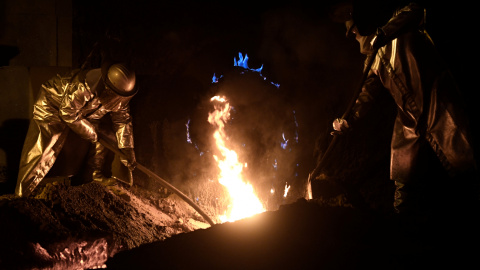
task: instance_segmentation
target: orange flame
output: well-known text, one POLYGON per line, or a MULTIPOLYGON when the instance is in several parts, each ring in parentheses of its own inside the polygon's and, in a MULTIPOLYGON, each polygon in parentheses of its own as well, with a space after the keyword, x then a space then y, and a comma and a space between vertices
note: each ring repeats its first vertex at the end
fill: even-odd
POLYGON ((286 185, 288 184, 286 182, 284 192, 284 196, 282 197, 286 198, 289 190, 290 189, 290 185, 286 185))
POLYGON ((242 175, 242 169, 248 165, 239 162, 237 153, 226 146, 225 141, 227 138, 225 131, 225 124, 230 118, 230 106, 225 97, 213 96, 210 101, 218 101, 221 105, 215 104, 214 106, 215 110, 209 114, 208 119, 209 123, 218 127, 213 136, 217 147, 221 154, 221 158, 214 154, 214 158, 218 163, 220 170, 218 182, 226 187, 231 199, 231 203, 225 214, 219 217, 222 222, 238 220, 266 211, 263 205, 255 194, 252 185, 244 181, 242 175))

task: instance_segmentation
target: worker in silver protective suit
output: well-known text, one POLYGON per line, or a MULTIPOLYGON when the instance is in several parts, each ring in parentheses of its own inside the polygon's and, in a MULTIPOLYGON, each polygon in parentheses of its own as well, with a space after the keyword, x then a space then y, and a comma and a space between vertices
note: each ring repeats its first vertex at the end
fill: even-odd
POLYGON ((91 176, 93 180, 106 185, 115 184, 115 179, 103 176, 102 169, 107 150, 99 141, 98 126, 102 117, 109 113, 111 117, 118 147, 125 155, 120 158, 122 164, 128 167, 131 172, 135 167, 135 161, 134 142, 129 102, 136 93, 135 80, 135 72, 123 63, 110 64, 102 64, 102 68, 87 70, 77 70, 64 77, 58 75, 42 85, 37 99, 34 105, 33 114, 22 152, 15 194, 19 196, 29 196, 50 170, 64 145, 70 130, 92 143, 94 153, 88 162, 93 172, 91 176))
MULTIPOLYGON (((435 184, 423 188, 427 190, 436 188, 435 185, 446 185, 444 191, 457 185, 465 186, 472 185, 472 196, 478 198, 477 168, 472 145, 472 139, 468 125, 468 117, 463 110, 461 97, 451 75, 436 53, 433 42, 425 30, 424 25, 425 9, 413 2, 397 7, 383 26, 362 25, 357 21, 361 19, 362 13, 356 16, 361 18, 356 20, 354 4, 351 18, 346 23, 347 35, 354 34, 360 45, 360 52, 367 55, 366 64, 371 57, 375 58, 361 92, 354 105, 350 119, 335 119, 333 125, 335 132, 340 134, 351 129, 366 112, 375 99, 375 95, 381 91, 389 91, 397 107, 397 111, 391 143, 391 155, 390 178, 395 181, 394 210, 398 213, 410 213, 416 211, 423 193, 419 194, 417 188, 425 184, 421 183, 433 177, 433 169, 443 169, 448 180, 442 184, 438 179, 434 180, 435 184), (429 154, 438 163, 438 167, 425 168, 433 163, 428 163, 429 154), (378 49, 377 55, 373 55, 374 49, 378 49)), ((433 196, 433 207, 439 207, 436 204, 455 193, 452 188, 448 195, 438 193, 433 196)))

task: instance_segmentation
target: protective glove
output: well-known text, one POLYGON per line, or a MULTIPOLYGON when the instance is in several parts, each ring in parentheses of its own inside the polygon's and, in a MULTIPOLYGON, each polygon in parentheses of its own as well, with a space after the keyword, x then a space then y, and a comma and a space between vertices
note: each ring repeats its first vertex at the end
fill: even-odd
POLYGON ((336 118, 333 122, 333 128, 335 130, 330 133, 332 135, 341 135, 349 130, 350 127, 348 123, 345 119, 340 118, 336 118))
POLYGON ((120 160, 124 166, 125 165, 131 171, 133 171, 136 167, 137 164, 136 163, 135 152, 133 148, 123 148, 125 149, 121 149, 121 150, 124 155, 120 157, 120 160))
POLYGON ((94 125, 92 123, 85 119, 82 119, 71 122, 67 122, 67 125, 76 133, 82 138, 91 142, 91 143, 95 143, 98 141, 98 137, 97 132, 94 125))

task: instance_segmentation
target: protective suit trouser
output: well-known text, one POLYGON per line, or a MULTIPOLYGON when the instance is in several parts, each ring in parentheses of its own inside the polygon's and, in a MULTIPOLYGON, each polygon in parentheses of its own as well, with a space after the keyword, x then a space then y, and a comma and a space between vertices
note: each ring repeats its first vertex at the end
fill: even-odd
MULTIPOLYGON (((115 155, 107 148, 99 142, 96 142, 90 150, 88 156, 87 165, 88 168, 86 177, 90 178, 85 180, 93 180, 107 186, 116 184, 118 178, 119 179, 125 182, 133 182, 132 172, 122 164, 118 156, 115 155)), ((117 145, 115 134, 112 130, 100 127, 99 122, 91 121, 95 125, 99 135, 113 145, 117 145)))
POLYGON ((452 175, 445 169, 433 150, 428 144, 423 144, 420 148, 417 161, 412 169, 411 177, 407 179, 395 179, 394 211, 398 213, 402 213, 407 215, 440 216, 457 212, 461 209, 480 206, 480 187, 478 174, 476 168, 452 175))
POLYGON ((412 215, 423 215, 427 213, 432 213, 441 210, 442 206, 448 196, 447 191, 456 184, 451 179, 433 150, 427 142, 419 142, 419 148, 409 170, 408 177, 401 179, 393 179, 395 182, 394 207, 395 212, 412 215))
POLYGON ((65 142, 70 129, 64 123, 49 123, 44 121, 32 119, 30 123, 22 151, 18 177, 15 192, 16 196, 29 196, 43 179, 53 165, 65 142))
POLYGON ((105 162, 105 159, 107 155, 108 151, 103 145, 98 142, 94 143, 94 148, 90 151, 89 156, 87 163, 89 167, 93 170, 96 170, 101 171, 105 162))
POLYGON ((107 156, 109 150, 100 143, 96 142, 90 152, 89 157, 87 162, 91 178, 95 181, 105 183, 108 181, 113 181, 113 180, 105 176, 103 172, 104 166, 107 156))

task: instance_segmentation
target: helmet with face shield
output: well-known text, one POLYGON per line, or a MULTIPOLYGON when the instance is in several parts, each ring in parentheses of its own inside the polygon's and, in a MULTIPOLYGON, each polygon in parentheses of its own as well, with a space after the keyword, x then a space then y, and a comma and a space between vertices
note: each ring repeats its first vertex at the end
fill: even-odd
POLYGON ((136 90, 135 86, 136 80, 136 76, 134 70, 125 63, 118 63, 110 65, 107 69, 102 70, 102 74, 104 79, 105 85, 116 93, 122 96, 130 96, 135 94, 136 90))

